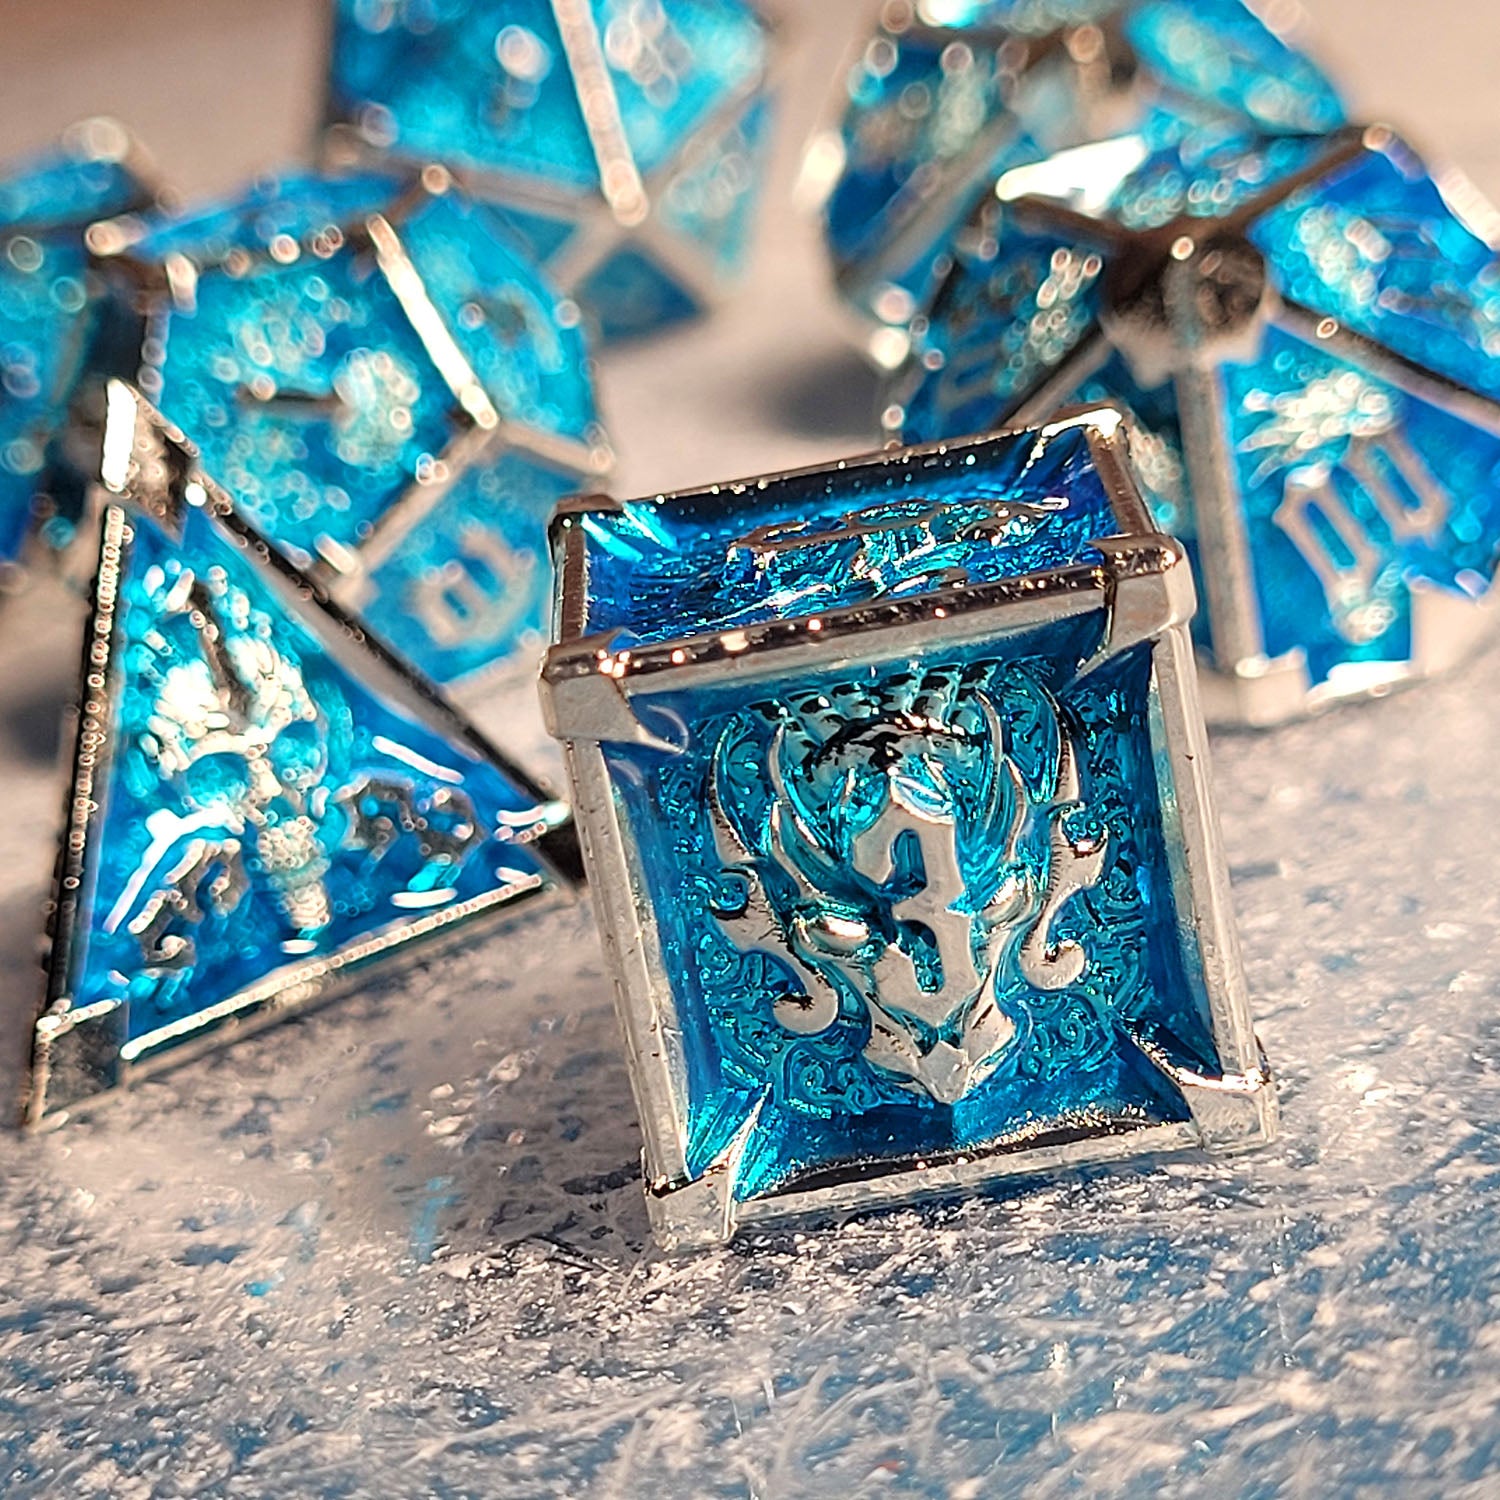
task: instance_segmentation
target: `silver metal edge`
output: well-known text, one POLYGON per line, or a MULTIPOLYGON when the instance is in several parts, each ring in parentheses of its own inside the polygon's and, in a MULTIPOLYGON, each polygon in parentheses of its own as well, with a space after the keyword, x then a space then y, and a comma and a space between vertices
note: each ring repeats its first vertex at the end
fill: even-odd
POLYGON ((113 755, 110 732, 119 687, 112 669, 118 588, 132 536, 124 509, 108 504, 99 519, 98 568, 89 612, 84 626, 74 736, 64 799, 62 829, 44 927, 45 946, 40 963, 40 991, 33 1018, 29 1067, 22 1084, 21 1112, 23 1123, 35 1125, 47 1114, 54 1051, 60 1038, 58 1026, 47 1022, 66 1001, 71 982, 92 829, 100 811, 95 788, 107 779, 113 755))
MULTIPOLYGON (((1117 420, 1110 429, 1086 428, 1089 444, 1122 532, 1109 576, 1112 606, 1121 582, 1133 577, 1186 579, 1186 613, 1179 593, 1151 632, 1130 634, 1106 654, 1153 638, 1153 695, 1161 723, 1161 753, 1171 774, 1159 789, 1170 848, 1174 823, 1181 832, 1183 873, 1177 878, 1180 911, 1192 912, 1189 959, 1204 978, 1215 1038, 1239 1076, 1199 1079, 1178 1071, 1171 1076, 1193 1112, 1193 1125, 1162 1125, 1040 1148, 993 1147, 936 1167, 900 1166, 873 1178, 743 1200, 734 1199, 732 1163, 722 1160, 694 1178, 686 1170, 687 1088, 674 995, 656 941, 656 929, 598 743, 564 737, 600 928, 605 933, 636 1098, 646 1137, 647 1196, 654 1233, 665 1250, 684 1250, 726 1241, 741 1225, 902 1201, 1044 1169, 1210 1145, 1232 1150, 1257 1144, 1274 1134, 1275 1101, 1250 1024, 1225 864, 1209 789, 1206 736, 1199 712, 1186 620, 1192 615, 1191 574, 1181 548, 1155 530, 1130 468, 1125 438, 1117 420)), ((585 548, 575 526, 558 525, 553 536, 563 555, 560 598, 577 586, 585 548)), ((897 655, 909 644, 886 632, 881 644, 897 655)), ((775 671, 793 669, 783 653, 777 653, 775 671)), ((986 634, 1002 634, 991 616, 986 634)), ((566 519, 587 511, 580 501, 566 519)))
POLYGON ((1189 962, 1202 974, 1213 1039, 1226 1075, 1221 1079, 1205 1079, 1178 1069, 1168 1075, 1182 1090, 1207 1145, 1236 1149, 1271 1139, 1275 1132, 1275 1096, 1253 1028, 1228 869, 1213 794, 1209 745, 1198 699, 1193 647, 1185 624, 1165 632, 1153 649, 1153 737, 1157 742, 1157 772, 1168 858, 1181 869, 1174 872, 1180 933, 1189 962))
POLYGON ((569 740, 563 746, 575 798, 578 831, 590 875, 589 885, 624 1039, 626 1058, 643 1134, 646 1183, 679 1182, 687 1178, 687 1085, 675 1001, 659 948, 655 921, 619 810, 600 745, 569 740))
MULTIPOLYGON (((800 1218, 845 1216, 866 1209, 907 1204, 976 1189, 1010 1178, 1118 1161, 1147 1160, 1156 1155, 1178 1154, 1195 1149, 1200 1144, 1196 1128, 1183 1124, 1166 1124, 1095 1136, 1062 1145, 1031 1147, 1004 1146, 965 1154, 961 1160, 912 1167, 873 1178, 851 1180, 826 1187, 743 1200, 734 1205, 735 1229, 800 1218)), ((674 1248, 695 1249, 695 1243, 683 1238, 674 1248)))
POLYGON ((1423 402, 1436 407, 1491 434, 1500 435, 1500 402, 1411 360, 1374 339, 1349 328, 1336 318, 1323 316, 1297 302, 1283 299, 1279 315, 1272 315, 1271 325, 1312 348, 1326 348, 1339 356, 1369 367, 1382 379, 1423 402))
POLYGON ((1232 673, 1243 663, 1264 661, 1264 636, 1245 515, 1229 449, 1222 413, 1223 381, 1217 368, 1180 369, 1174 377, 1184 458, 1190 479, 1215 665, 1232 673))
MULTIPOLYGON (((539 878, 492 893, 480 906, 444 913, 444 920, 421 930, 388 935, 387 942, 371 941, 331 956, 320 965, 280 970, 261 985, 219 1003, 175 1027, 137 1039, 129 1056, 125 1047, 115 1054, 113 1080, 92 1091, 51 1100, 44 1077, 34 1066, 33 1077, 42 1077, 41 1088, 33 1087, 35 1106, 26 1123, 36 1129, 59 1123, 77 1106, 96 1103, 149 1077, 175 1069, 293 1017, 306 1015, 348 996, 365 967, 374 960, 392 953, 390 973, 398 975, 419 959, 430 962, 456 950, 477 936, 503 930, 526 912, 566 905, 570 899, 563 885, 539 878)), ((46 1045, 65 1044, 70 1031, 64 1027, 46 1045)))

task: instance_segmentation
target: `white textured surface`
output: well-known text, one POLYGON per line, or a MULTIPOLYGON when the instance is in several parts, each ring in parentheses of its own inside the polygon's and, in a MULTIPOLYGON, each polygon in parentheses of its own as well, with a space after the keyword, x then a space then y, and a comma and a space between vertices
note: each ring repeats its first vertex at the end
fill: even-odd
MULTIPOLYGON (((0 1491, 9 1496, 734 1496, 1492 1496, 1500 1492, 1500 894, 1495 875, 1500 659, 1494 652, 1445 684, 1317 723, 1217 744, 1221 799, 1260 1030, 1282 1080, 1286 1137, 1276 1150, 1235 1162, 1107 1173, 957 1206, 873 1217, 838 1229, 764 1237, 684 1265, 646 1253, 633 1112, 587 914, 558 914, 94 1108, 39 1139, 0 1138, 0 1491)), ((134 6, 7 0, 0 18, 0 155, 95 107, 130 115, 189 187, 221 185, 298 138, 317 9, 296 0, 154 0, 134 6)), ((753 288, 709 325, 610 356, 607 397, 630 488, 665 486, 812 459, 860 444, 870 385, 842 352, 805 237, 773 202, 753 288)), ((26 970, 58 793, 50 727, 74 650, 67 602, 46 594, 0 615, 0 750, 6 806, 0 924, 6 1083, 14 1074, 33 990, 26 970)), ((1491 86, 1500 15, 1444 0, 1415 15, 1392 0, 1328 0, 1315 13, 1363 104, 1406 118, 1500 189, 1491 86)), ((828 77, 851 5, 805 5, 796 118, 828 77)), ((515 699, 486 706, 490 722, 512 722, 515 699)))

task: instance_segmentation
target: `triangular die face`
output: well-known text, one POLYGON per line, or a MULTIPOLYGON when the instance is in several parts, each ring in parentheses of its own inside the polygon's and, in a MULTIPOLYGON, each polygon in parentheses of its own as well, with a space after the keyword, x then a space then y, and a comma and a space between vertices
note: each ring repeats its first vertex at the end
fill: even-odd
POLYGON ((85 816, 65 834, 49 1007, 39 1026, 37 1114, 127 1077, 132 1066, 233 1019, 306 1002, 344 969, 417 938, 553 888, 557 876, 538 846, 562 816, 522 774, 502 768, 458 717, 403 690, 394 667, 305 595, 291 605, 266 565, 204 505, 187 504, 180 542, 151 522, 112 506, 106 512, 92 645, 94 674, 81 727, 74 804, 85 816))
POLYGON ((601 40, 623 130, 638 170, 646 176, 665 166, 681 148, 729 99, 752 88, 768 65, 767 34, 753 10, 738 0, 696 0, 667 9, 634 7, 617 0, 592 0, 593 23, 601 40))
POLYGON ((355 549, 389 506, 411 486, 420 465, 445 452, 453 434, 454 396, 373 257, 347 246, 327 261, 301 260, 286 266, 265 258, 241 274, 211 266, 199 277, 192 309, 176 309, 160 324, 156 380, 161 408, 170 419, 201 432, 205 466, 224 482, 251 523, 304 564, 334 549, 355 549))

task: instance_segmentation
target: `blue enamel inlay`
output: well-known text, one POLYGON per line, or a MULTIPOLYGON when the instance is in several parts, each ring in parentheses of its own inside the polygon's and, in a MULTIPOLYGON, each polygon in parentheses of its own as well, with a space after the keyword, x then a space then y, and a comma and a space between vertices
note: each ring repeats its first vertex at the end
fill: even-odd
POLYGON ((281 236, 308 243, 332 230, 344 231, 358 224, 367 215, 387 210, 410 181, 403 174, 367 172, 344 174, 300 172, 262 177, 232 197, 170 213, 149 216, 132 237, 131 253, 147 263, 160 263, 170 254, 179 254, 200 265, 217 264, 237 251, 268 253, 281 236))
POLYGON ((1124 30, 1143 63, 1170 89, 1247 119, 1261 130, 1311 134, 1329 131, 1345 121, 1345 109, 1331 81, 1312 61, 1270 27, 1261 15, 1239 0, 1150 0, 1125 11, 1124 30))
POLYGON ((975 4, 968 0, 935 0, 917 9, 917 23, 895 31, 878 29, 847 81, 848 106, 841 126, 844 166, 827 205, 825 227, 847 296, 859 310, 881 322, 904 326, 932 298, 962 227, 991 184, 1005 171, 1097 137, 1098 100, 1079 87, 1086 74, 1059 48, 1028 68, 1019 84, 999 54, 1007 32, 1034 36, 1116 17, 1135 60, 1135 83, 1111 108, 1111 129, 1153 129, 1153 122, 1202 126, 1236 119, 1261 132, 1321 132, 1343 122, 1343 108, 1325 76, 1241 0, 1144 0, 1140 3, 975 4))
POLYGON ((801 617, 930 588, 959 568, 974 585, 1099 561, 1091 542, 1118 531, 1082 429, 1072 426, 1047 439, 1026 433, 844 469, 834 469, 678 499, 627 503, 617 512, 591 512, 580 521, 588 537, 589 583, 585 633, 613 633, 616 648, 787 618, 801 617), (1028 508, 996 523, 996 504, 1028 508))
POLYGON ((422 665, 437 681, 456 681, 492 665, 494 640, 513 641, 515 651, 538 654, 550 599, 551 572, 545 549, 538 543, 558 502, 578 488, 576 478, 516 454, 507 454, 493 464, 472 468, 372 570, 361 612, 376 625, 388 645, 422 665))
MULTIPOLYGON (((716 142, 702 137, 732 101, 752 94, 765 70, 770 39, 762 23, 744 0, 590 0, 582 10, 577 56, 572 55, 548 0, 487 0, 474 6, 453 0, 339 0, 331 78, 334 111, 357 127, 368 142, 404 161, 442 160, 469 174, 477 190, 497 201, 544 264, 559 254, 577 218, 604 215, 599 149, 585 127, 577 69, 597 60, 611 89, 620 138, 637 170, 660 196, 660 220, 718 272, 732 272, 743 259, 764 156, 758 108, 739 124, 729 121, 716 142)), ((635 333, 698 310, 698 298, 672 271, 634 249, 613 256, 578 288, 578 296, 606 333, 635 333)))
POLYGON ((343 255, 285 266, 267 259, 242 276, 211 270, 200 276, 191 310, 170 312, 156 347, 160 359, 143 385, 170 421, 195 434, 206 468, 220 479, 259 530, 306 561, 328 550, 328 541, 352 548, 367 538, 379 516, 414 483, 419 464, 433 462, 450 440, 453 400, 390 287, 368 258, 343 255))
MULTIPOLYGON (((99 154, 86 139, 71 139, 29 160, 0 169, 0 562, 17 559, 35 522, 34 499, 47 481, 48 449, 63 419, 91 331, 93 306, 83 234, 89 222, 141 205, 146 195, 142 185, 116 154, 99 154)), ((56 516, 44 535, 59 546, 71 538, 74 516, 56 516)))
POLYGON ((73 1006, 120 1003, 128 1008, 123 1035, 136 1041, 293 972, 298 967, 544 877, 523 841, 540 820, 537 801, 467 744, 422 722, 334 659, 306 619, 285 613, 240 548, 229 544, 201 511, 189 510, 180 544, 146 522, 135 522, 121 577, 111 645, 112 719, 98 815, 91 829, 83 910, 67 973, 73 1006))
POLYGON ((1494 246, 1441 188, 1421 161, 1401 141, 1384 139, 1344 169, 1315 184, 1257 222, 1251 236, 1275 266, 1285 295, 1456 381, 1500 400, 1500 267, 1494 246))
POLYGON ((1184 1102, 1139 1047, 1147 1040, 1195 1068, 1217 1068, 1199 974, 1180 948, 1149 723, 1150 661, 1141 647, 1082 678, 1076 671, 1100 643, 1099 614, 995 645, 769 684, 665 695, 653 703, 688 726, 683 754, 609 746, 607 757, 646 879, 682 1032, 690 1086, 688 1171, 701 1173, 749 1126, 733 1189, 739 1199, 811 1182, 830 1168, 906 1163, 984 1148, 1016 1134, 1050 1135, 1187 1119, 1184 1102), (902 899, 935 877, 938 844, 897 841, 892 875, 878 883, 856 869, 888 792, 878 746, 914 714, 953 736, 925 735, 908 773, 924 778, 964 883, 956 921, 977 951, 995 943, 996 1050, 973 1081, 946 1100, 904 1077, 915 1049, 949 1040, 976 1050, 972 1011, 927 1026, 904 1019, 895 1049, 871 1045, 877 1013, 866 1001, 885 968, 911 965, 931 990, 949 982, 931 930, 902 919, 902 899), (1023 927, 998 940, 983 918, 1005 891, 1046 885, 1062 733, 1078 766, 1077 802, 1060 815, 1071 837, 1101 839, 1106 853, 1095 882, 1064 905, 1050 933, 1055 944, 1078 944, 1085 959, 1077 981, 1045 991, 1027 978, 1018 953, 1023 927), (746 903, 746 875, 730 866, 704 789, 713 784, 725 821, 754 853, 756 876, 805 921, 834 918, 860 940, 826 965, 838 998, 829 1024, 811 1033, 785 1022, 807 980, 776 946, 735 939, 734 914, 746 903), (787 889, 767 768, 777 763, 810 837, 838 858, 800 898, 787 889), (1014 854, 1006 855, 1004 832, 1020 816, 1014 854))
MULTIPOLYGON (((1359 669, 1380 662, 1394 669, 1426 654, 1414 631, 1414 589, 1437 589, 1462 602, 1486 594, 1500 558, 1500 407, 1487 419, 1461 388, 1445 400, 1442 380, 1500 403, 1500 264, 1461 192, 1447 196, 1407 148, 1384 133, 1367 133, 1362 147, 1338 166, 1339 140, 1188 131, 1155 145, 1127 137, 1061 155, 1029 172, 1025 188, 1137 235, 1136 246, 1161 256, 1177 222, 1191 238, 1197 222, 1237 214, 1250 244, 1264 255, 1270 286, 1327 326, 1313 349, 1272 320, 1247 363, 1240 345, 1225 357, 1223 411, 1248 532, 1266 656, 1303 651, 1312 683, 1357 682, 1359 669), (1345 328, 1418 368, 1416 388, 1392 375, 1387 355, 1321 347, 1345 328), (1322 159, 1328 167, 1277 203, 1277 186, 1322 159), (1439 377, 1420 395, 1422 368, 1439 377)), ((996 202, 985 210, 983 242, 966 252, 933 312, 924 359, 912 361, 900 408, 908 441, 931 441, 999 424, 1030 401, 1073 351, 1110 334, 1108 236, 1089 251, 1093 280, 1067 272, 1079 251, 1005 226, 1011 206, 996 202)), ((1142 425, 1134 447, 1161 524, 1182 538, 1199 573, 1199 597, 1213 597, 1203 576, 1172 380, 1145 389, 1126 357, 1114 352, 1059 400, 1115 401, 1142 425)), ((1194 629, 1201 644, 1213 649, 1212 622, 1205 610, 1194 629)))
POLYGON ((354 178, 307 176, 261 185, 234 202, 150 225, 132 254, 158 263, 170 286, 149 326, 140 384, 167 416, 201 445, 203 460, 259 529, 305 564, 319 559, 343 574, 385 570, 380 583, 363 582, 364 616, 426 673, 445 682, 506 660, 536 639, 545 622, 547 512, 560 491, 577 487, 601 442, 578 308, 555 292, 499 230, 493 212, 453 192, 429 196, 376 174, 354 178), (521 579, 520 590, 455 624, 451 612, 414 613, 408 589, 392 587, 398 574, 426 577, 468 565, 442 549, 477 529, 502 540, 513 565, 486 579, 486 591, 521 579), (479 445, 463 416, 489 421, 464 392, 465 366, 503 426, 494 440, 479 445), (378 254, 367 229, 377 213, 392 227, 415 278, 378 254), (552 453, 544 483, 535 464, 515 457, 537 443, 552 453), (197 272, 187 292, 173 257, 185 257, 197 272), (442 489, 437 512, 429 513, 423 490, 442 489), (404 554, 396 565, 387 560, 393 543, 404 554))
POLYGON ((929 351, 924 376, 906 396, 903 427, 908 434, 961 435, 996 427, 1015 405, 1093 330, 1097 320, 1103 259, 1095 246, 1063 242, 1051 235, 1008 229, 992 260, 965 260, 963 276, 951 279, 934 309, 924 341, 929 351))

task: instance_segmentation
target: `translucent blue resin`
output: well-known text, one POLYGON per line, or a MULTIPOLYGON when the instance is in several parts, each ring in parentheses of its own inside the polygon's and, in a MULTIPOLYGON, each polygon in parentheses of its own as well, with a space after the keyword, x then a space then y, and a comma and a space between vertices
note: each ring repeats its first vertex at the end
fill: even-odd
POLYGON ((62 422, 92 327, 91 288, 83 235, 89 222, 142 205, 147 192, 124 161, 74 140, 24 162, 0 168, 0 562, 17 560, 36 522, 43 519, 46 539, 59 546, 72 538, 73 516, 38 517, 34 502, 47 481, 49 447, 62 422))
POLYGON ((1048 438, 1010 436, 959 449, 789 477, 764 486, 726 486, 700 500, 625 503, 618 512, 591 511, 580 521, 589 539, 589 584, 585 632, 611 635, 616 649, 779 619, 804 617, 881 598, 922 591, 960 572, 973 585, 1100 561, 1092 542, 1116 529, 1082 429, 1072 426, 1048 438), (993 519, 995 503, 1030 507, 976 542, 974 529, 993 519))
POLYGON ((344 594, 425 673, 444 683, 512 660, 535 644, 544 625, 547 584, 546 520, 559 494, 577 487, 601 446, 586 347, 576 308, 549 286, 499 228, 493 212, 452 192, 433 195, 397 177, 376 174, 351 177, 304 176, 259 184, 243 197, 184 217, 152 221, 130 252, 166 282, 145 337, 140 385, 169 418, 201 444, 205 467, 220 478, 259 529, 303 563, 353 577, 344 594), (507 560, 485 579, 486 608, 459 615, 434 601, 449 574, 466 569, 476 545, 507 560), (489 442, 479 443, 454 382, 451 352, 460 355, 500 423, 489 442), (418 281, 399 289, 373 249, 367 226, 375 214, 391 225, 418 281), (440 349, 419 303, 436 312, 440 349), (181 263, 194 267, 190 290, 183 290, 181 263))
POLYGON ((1060 46, 1016 76, 1014 54, 1001 52, 1007 36, 1036 38, 1101 21, 1117 28, 1111 47, 1130 52, 1135 82, 1110 107, 1110 128, 1148 128, 1153 118, 1201 125, 1237 118, 1264 132, 1324 132, 1343 121, 1343 106, 1324 75, 1241 0, 1146 0, 1142 3, 949 3, 920 6, 916 23, 897 31, 878 30, 847 80, 848 106, 841 126, 844 166, 826 207, 825 228, 846 294, 859 311, 879 322, 903 326, 928 303, 948 265, 960 229, 987 188, 1007 170, 1099 136, 1099 80, 1060 46))
POLYGON ((304 618, 287 613, 247 558, 198 510, 189 510, 181 543, 139 520, 125 548, 110 646, 110 722, 89 841, 81 917, 66 962, 72 1007, 124 1008, 118 1031, 127 1053, 168 1044, 165 1027, 185 1034, 213 1020, 226 1002, 264 1000, 297 980, 298 971, 366 944, 383 946, 547 880, 525 842, 545 819, 534 794, 516 785, 471 745, 442 733, 349 672, 304 618))
MULTIPOLYGON (((339 0, 331 78, 332 112, 355 125, 369 143, 404 161, 439 159, 463 171, 544 264, 561 255, 582 221, 607 221, 598 149, 585 124, 573 63, 548 0, 487 0, 483 3, 339 0)), ((730 274, 743 259, 763 157, 763 105, 755 104, 739 119, 722 117, 728 103, 753 92, 765 71, 769 37, 752 7, 739 0, 679 0, 643 6, 624 0, 587 0, 584 29, 592 31, 618 114, 623 145, 657 203, 659 219, 711 271, 730 274)), ((608 335, 636 334, 699 309, 701 292, 664 263, 628 243, 600 260, 573 290, 608 335)))
MULTIPOLYGON (((1103 594, 1082 616, 961 646, 941 643, 907 656, 875 629, 837 668, 656 690, 633 699, 644 722, 671 727, 675 751, 611 742, 603 747, 634 869, 640 870, 686 1066, 688 1176, 728 1161, 737 1200, 817 1185, 847 1169, 875 1175, 1023 1139, 1037 1143, 1188 1120, 1187 1104, 1149 1053, 1210 1074, 1219 1069, 1201 967, 1173 881, 1171 790, 1162 788, 1150 646, 1137 646, 1105 660, 1103 594), (1042 892, 1069 891, 1045 917, 1042 892)), ((1120 529, 1077 426, 666 499, 583 516, 588 594, 583 632, 618 650, 887 599, 1098 564, 1094 541, 1120 529)))
MULTIPOLYGON (((1206 593, 1173 380, 1148 386, 1118 351, 1068 387, 1051 385, 1071 354, 1113 336, 1105 290, 1120 243, 1158 256, 1177 226, 1190 238, 1206 222, 1237 214, 1246 243, 1265 257, 1268 284, 1311 317, 1294 326, 1276 312, 1247 360, 1243 343, 1226 354, 1219 374, 1232 469, 1246 519, 1265 656, 1303 652, 1312 685, 1347 680, 1374 662, 1398 667, 1422 655, 1413 630, 1413 601, 1424 587, 1467 601, 1487 593, 1500 555, 1500 417, 1465 416, 1465 392, 1500 401, 1500 262, 1480 231, 1402 143, 1376 131, 1340 163, 1330 138, 1254 138, 1235 133, 1183 131, 1165 141, 1127 137, 1056 157, 1027 173, 1025 191, 1082 213, 1049 235, 1037 209, 1020 229, 1008 225, 1019 204, 987 205, 926 329, 927 364, 913 363, 901 404, 905 437, 927 441, 1002 424, 1020 409, 1034 419, 1042 386, 1058 401, 1116 401, 1137 419, 1136 459, 1162 525, 1184 539, 1206 593), (1384 348, 1330 353, 1311 332, 1323 318, 1384 348), (1390 355, 1439 377, 1418 391, 1393 384, 1390 355), (1289 194, 1279 185, 1312 168, 1311 181, 1289 194)), ((1203 613, 1195 626, 1200 643, 1213 649, 1212 621, 1203 613)))

